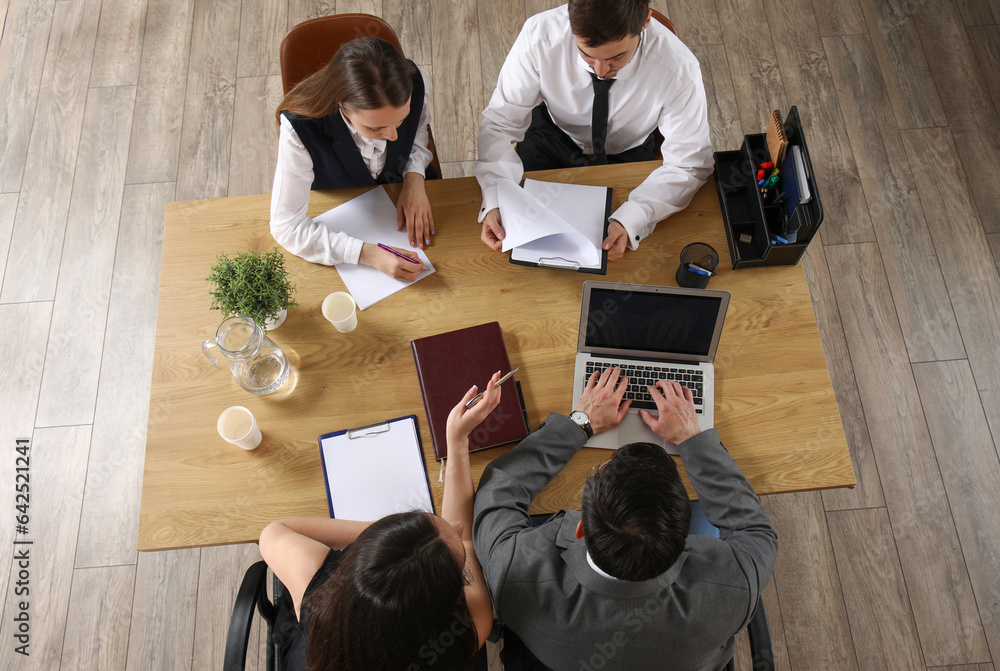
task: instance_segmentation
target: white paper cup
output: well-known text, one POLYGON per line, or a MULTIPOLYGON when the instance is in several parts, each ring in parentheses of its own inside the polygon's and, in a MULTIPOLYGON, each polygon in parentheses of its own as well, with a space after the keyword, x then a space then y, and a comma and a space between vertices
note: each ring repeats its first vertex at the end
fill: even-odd
POLYGON ((339 332, 348 333, 354 330, 358 326, 357 307, 352 295, 345 292, 335 292, 328 295, 322 303, 322 313, 325 318, 332 323, 339 332))
POLYGON ((240 447, 245 450, 251 450, 257 447, 263 438, 254 416, 247 408, 240 406, 233 406, 224 410, 217 421, 217 429, 221 437, 227 441, 240 447))

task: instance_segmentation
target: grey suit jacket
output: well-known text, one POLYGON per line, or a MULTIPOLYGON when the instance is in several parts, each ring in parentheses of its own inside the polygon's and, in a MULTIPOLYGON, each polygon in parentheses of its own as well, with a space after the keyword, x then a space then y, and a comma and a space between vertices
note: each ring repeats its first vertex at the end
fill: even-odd
POLYGON ((777 552, 777 539, 755 493, 721 443, 714 428, 677 446, 709 521, 720 529, 720 539, 689 535, 684 552, 666 573, 645 582, 627 582, 602 577, 588 565, 584 540, 574 537, 580 511, 560 512, 542 526, 532 529, 527 509, 536 495, 564 466, 587 440, 583 430, 566 417, 552 413, 543 424, 511 451, 493 461, 484 472, 476 495, 473 532, 475 548, 493 597, 497 616, 522 639, 539 660, 554 670, 587 671, 599 669, 715 669, 724 665, 733 655, 733 636, 748 623, 761 590, 770 578, 777 552))

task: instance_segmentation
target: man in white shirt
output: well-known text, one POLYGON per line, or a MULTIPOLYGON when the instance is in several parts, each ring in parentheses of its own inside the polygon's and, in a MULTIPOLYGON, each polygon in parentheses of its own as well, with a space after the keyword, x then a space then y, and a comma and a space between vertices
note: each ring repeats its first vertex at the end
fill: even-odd
POLYGON ((496 182, 504 177, 520 183, 524 171, 653 159, 653 132, 658 128, 664 139, 660 147, 663 161, 611 216, 608 234, 602 245, 611 260, 620 258, 627 247, 633 249, 654 229, 657 222, 686 207, 712 171, 713 161, 707 114, 707 103, 697 59, 669 29, 652 19, 647 0, 570 0, 569 4, 528 18, 508 55, 480 127, 476 175, 483 193, 481 240, 499 252, 504 234, 498 206, 496 182))

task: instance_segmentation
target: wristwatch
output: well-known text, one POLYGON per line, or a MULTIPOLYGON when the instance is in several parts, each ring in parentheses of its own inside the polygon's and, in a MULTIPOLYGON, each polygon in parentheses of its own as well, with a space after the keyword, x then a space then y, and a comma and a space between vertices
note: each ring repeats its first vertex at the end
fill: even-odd
POLYGON ((581 411, 577 410, 569 414, 569 419, 576 423, 586 434, 588 439, 594 436, 594 432, 587 414, 581 411))

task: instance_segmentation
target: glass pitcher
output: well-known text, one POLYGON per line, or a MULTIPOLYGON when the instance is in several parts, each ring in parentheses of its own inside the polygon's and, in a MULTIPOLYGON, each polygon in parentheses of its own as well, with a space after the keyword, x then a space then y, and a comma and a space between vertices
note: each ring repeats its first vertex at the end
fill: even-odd
POLYGON ((287 381, 289 366, 284 351, 266 336, 261 328, 252 318, 245 316, 236 316, 225 319, 219 326, 214 340, 210 339, 203 342, 202 351, 214 366, 218 363, 209 350, 216 347, 231 364, 231 370, 239 385, 252 394, 261 395, 269 394, 280 388, 287 381))

